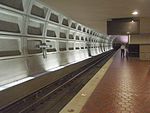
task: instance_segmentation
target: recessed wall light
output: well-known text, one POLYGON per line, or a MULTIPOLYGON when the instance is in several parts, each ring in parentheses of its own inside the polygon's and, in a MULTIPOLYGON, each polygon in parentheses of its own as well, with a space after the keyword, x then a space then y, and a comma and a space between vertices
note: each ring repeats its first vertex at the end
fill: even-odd
POLYGON ((140 14, 136 11, 133 11, 132 14, 133 15, 137 15, 140 14))
POLYGON ((127 34, 130 34, 130 32, 127 32, 127 34))

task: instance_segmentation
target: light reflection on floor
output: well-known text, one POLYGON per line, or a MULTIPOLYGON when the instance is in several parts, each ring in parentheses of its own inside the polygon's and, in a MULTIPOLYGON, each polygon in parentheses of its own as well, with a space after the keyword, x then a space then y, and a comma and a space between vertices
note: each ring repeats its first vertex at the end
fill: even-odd
POLYGON ((29 80, 34 79, 34 77, 26 77, 26 78, 19 80, 13 82, 5 85, 0 86, 0 91, 2 91, 6 89, 14 86, 20 84, 29 80))

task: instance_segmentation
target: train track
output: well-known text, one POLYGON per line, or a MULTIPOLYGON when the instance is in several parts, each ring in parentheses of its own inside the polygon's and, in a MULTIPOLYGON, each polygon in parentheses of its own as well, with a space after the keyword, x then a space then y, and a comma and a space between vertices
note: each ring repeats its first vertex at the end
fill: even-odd
POLYGON ((99 55, 101 56, 97 58, 93 61, 84 66, 78 70, 74 72, 69 74, 62 78, 49 85, 48 85, 24 98, 19 100, 15 102, 14 103, 2 108, 0 108, 0 113, 57 113, 71 100, 86 83, 92 78, 95 74, 105 63, 113 54, 116 51, 112 51, 99 55))

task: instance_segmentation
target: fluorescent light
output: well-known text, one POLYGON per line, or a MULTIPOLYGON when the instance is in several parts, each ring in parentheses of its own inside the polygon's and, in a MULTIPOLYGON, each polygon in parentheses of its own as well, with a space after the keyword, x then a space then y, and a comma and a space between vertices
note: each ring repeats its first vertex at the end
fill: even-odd
POLYGON ((134 20, 132 20, 131 23, 134 23, 134 20))
POLYGON ((138 15, 138 13, 139 12, 135 11, 131 13, 134 15, 138 15))
POLYGON ((127 32, 127 34, 130 34, 130 32, 127 32))

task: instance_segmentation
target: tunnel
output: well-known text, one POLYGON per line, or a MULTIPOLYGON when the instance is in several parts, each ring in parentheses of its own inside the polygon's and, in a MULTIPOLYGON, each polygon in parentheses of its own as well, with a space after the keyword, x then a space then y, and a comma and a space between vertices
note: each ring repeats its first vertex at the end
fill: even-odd
POLYGON ((66 0, 62 1, 58 0, 0 0, 0 113, 149 113, 150 89, 150 81, 149 77, 150 73, 150 66, 149 62, 150 58, 150 15, 148 11, 150 3, 149 1, 131 1, 111 0, 113 1, 103 0, 66 0))

